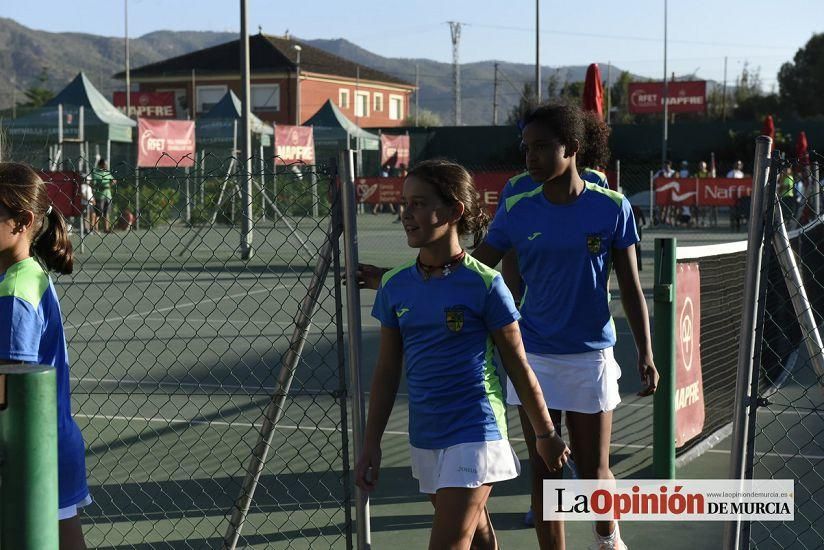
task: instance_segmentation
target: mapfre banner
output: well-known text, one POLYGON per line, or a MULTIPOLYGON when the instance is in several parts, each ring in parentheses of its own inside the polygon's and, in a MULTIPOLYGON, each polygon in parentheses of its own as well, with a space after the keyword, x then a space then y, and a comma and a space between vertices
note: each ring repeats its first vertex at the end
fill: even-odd
POLYGON ((722 178, 671 178, 659 177, 654 180, 655 198, 655 203, 660 206, 735 206, 740 198, 750 196, 752 192, 752 180, 748 179, 722 178))
POLYGON ((675 328, 676 338, 676 385, 675 402, 676 424, 676 447, 680 448, 703 430, 705 419, 705 408, 703 392, 702 369, 699 343, 701 327, 700 276, 699 265, 695 263, 679 263, 677 267, 676 280, 676 313, 677 324, 675 328))
POLYGON ((410 139, 408 135, 394 135, 380 134, 381 150, 381 166, 389 166, 392 168, 409 167, 410 155, 410 139))
POLYGON ((311 165, 315 165, 315 151, 312 127, 283 125, 277 124, 274 128, 276 164, 284 164, 296 162, 301 162, 311 165))
MULTIPOLYGON (((356 179, 356 190, 358 202, 373 204, 382 203, 389 203, 396 204, 401 202, 403 178, 397 177, 362 177, 356 179)), ((473 178, 481 201, 493 215, 498 205, 500 193, 507 181, 514 176, 517 172, 475 172, 473 178)))
POLYGON ((158 120, 138 118, 138 167, 194 167, 195 149, 195 121, 175 120, 158 120))
MULTIPOLYGON (((130 96, 129 116, 136 117, 171 119, 176 118, 175 92, 132 92, 130 96)), ((123 91, 115 91, 113 97, 113 105, 125 114, 126 112, 126 93, 123 91)))
MULTIPOLYGON (((706 113, 706 81, 675 81, 668 83, 667 103, 669 113, 706 113)), ((664 86, 662 82, 634 82, 628 84, 629 104, 629 112, 635 114, 662 113, 663 109, 664 86)))

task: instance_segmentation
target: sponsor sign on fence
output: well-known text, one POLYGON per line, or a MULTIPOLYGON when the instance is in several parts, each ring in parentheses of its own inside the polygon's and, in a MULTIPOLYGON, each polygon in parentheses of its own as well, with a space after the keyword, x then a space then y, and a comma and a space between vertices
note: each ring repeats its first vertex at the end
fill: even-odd
POLYGON ((408 168, 410 159, 410 139, 408 135, 394 135, 380 134, 381 148, 381 165, 396 168, 403 166, 408 168))
POLYGON ((740 198, 751 196, 752 191, 752 181, 748 179, 724 178, 673 178, 657 177, 654 182, 656 204, 660 206, 735 206, 740 198))
POLYGON ((309 165, 315 165, 315 150, 312 127, 294 126, 277 124, 274 128, 276 164, 285 164, 297 162, 302 162, 309 165))
MULTIPOLYGON (((706 113, 706 81, 677 81, 668 83, 667 98, 668 113, 684 113, 688 112, 699 113, 706 113)), ((662 82, 635 82, 628 85, 629 101, 629 113, 638 114, 659 113, 663 112, 664 87, 662 82)))
POLYGON ((676 423, 676 447, 681 447, 688 441, 700 433, 704 428, 705 414, 700 347, 700 278, 699 265, 695 263, 678 263, 676 277, 677 294, 676 299, 677 316, 676 337, 676 390, 675 401, 676 423))
POLYGON ((195 149, 195 121, 175 120, 155 120, 138 118, 138 167, 194 167, 195 149))

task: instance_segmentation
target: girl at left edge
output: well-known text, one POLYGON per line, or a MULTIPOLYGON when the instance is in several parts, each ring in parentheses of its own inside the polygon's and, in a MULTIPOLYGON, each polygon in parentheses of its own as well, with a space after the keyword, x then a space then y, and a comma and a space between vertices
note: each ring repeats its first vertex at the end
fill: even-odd
POLYGON ((64 218, 50 203, 44 182, 29 166, 16 163, 0 163, 0 362, 52 365, 56 370, 57 379, 59 522, 60 550, 82 550, 86 548, 78 510, 92 502, 87 486, 84 442, 79 428, 72 417, 71 409, 68 355, 59 301, 48 271, 69 275, 73 268, 73 252, 64 218))

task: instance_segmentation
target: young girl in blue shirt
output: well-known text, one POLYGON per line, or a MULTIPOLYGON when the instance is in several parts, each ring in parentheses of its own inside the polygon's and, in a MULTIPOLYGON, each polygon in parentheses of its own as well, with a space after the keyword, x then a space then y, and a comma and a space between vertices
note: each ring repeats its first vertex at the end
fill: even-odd
POLYGON ((496 347, 531 428, 535 453, 550 471, 561 471, 570 452, 555 430, 538 383, 526 360, 518 324, 520 316, 500 274, 467 255, 460 244, 461 236, 476 235, 476 245, 488 221, 469 174, 459 165, 446 161, 425 161, 411 170, 403 185, 403 224, 409 246, 420 250, 416 260, 384 273, 372 313, 381 323, 380 351, 372 383, 364 446, 356 467, 356 483, 366 491, 374 490, 380 475, 381 441, 396 395, 404 363, 409 395, 409 430, 412 471, 423 492, 429 495, 435 509, 429 549, 498 548, 486 505, 493 483, 517 477, 520 465, 508 441, 503 392, 493 359, 496 347))
POLYGON ((86 549, 78 509, 91 503, 86 477, 84 440, 71 414, 68 357, 60 307, 56 292, 47 271, 70 274, 73 267, 72 248, 63 216, 51 206, 44 183, 32 169, 22 164, 0 162, 0 362, 52 365, 57 374, 58 464, 59 537, 61 550, 79 550, 86 549))

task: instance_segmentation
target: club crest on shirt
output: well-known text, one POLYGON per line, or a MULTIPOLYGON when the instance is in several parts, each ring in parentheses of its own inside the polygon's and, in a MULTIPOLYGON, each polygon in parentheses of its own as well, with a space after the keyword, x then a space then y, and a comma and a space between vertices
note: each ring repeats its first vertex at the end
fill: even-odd
POLYGON ((587 245, 588 251, 592 254, 598 254, 601 249, 601 236, 596 234, 587 235, 587 245))
POLYGON ((464 313, 463 309, 453 308, 445 308, 445 316, 446 324, 450 331, 455 332, 459 332, 462 330, 464 323, 464 313))

